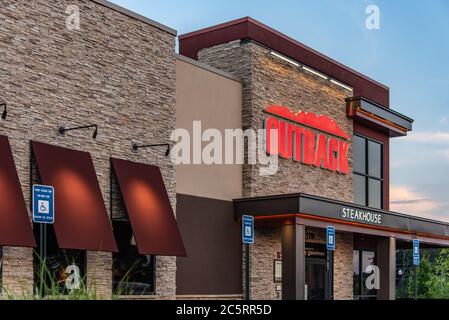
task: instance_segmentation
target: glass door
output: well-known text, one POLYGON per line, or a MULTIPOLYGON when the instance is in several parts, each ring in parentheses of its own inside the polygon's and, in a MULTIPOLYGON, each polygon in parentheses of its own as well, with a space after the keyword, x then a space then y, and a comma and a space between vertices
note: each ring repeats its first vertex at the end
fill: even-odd
POLYGON ((372 251, 354 250, 353 255, 353 295, 355 300, 377 300, 377 289, 368 289, 366 283, 367 279, 371 274, 366 272, 368 266, 376 264, 376 253, 372 251))
POLYGON ((307 300, 325 300, 326 286, 326 250, 325 245, 321 244, 311 243, 306 243, 305 275, 306 285, 307 300))

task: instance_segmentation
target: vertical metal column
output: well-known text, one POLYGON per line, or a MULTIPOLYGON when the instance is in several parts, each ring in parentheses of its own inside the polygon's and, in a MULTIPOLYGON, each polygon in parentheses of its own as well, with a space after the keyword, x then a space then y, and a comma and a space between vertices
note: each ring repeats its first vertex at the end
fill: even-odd
POLYGON ((286 225, 282 227, 282 288, 282 296, 283 300, 305 300, 305 226, 296 224, 286 225))
POLYGON ((378 291, 378 299, 383 300, 394 300, 396 297, 396 239, 393 237, 383 238, 378 238, 377 243, 377 264, 379 268, 380 275, 380 287, 378 291))
POLYGON ((246 269, 246 300, 250 300, 250 259, 250 245, 248 244, 245 245, 246 249, 245 251, 246 269))
POLYGON ((325 299, 328 300, 333 300, 333 268, 334 252, 331 250, 327 250, 327 254, 326 273, 326 283, 325 281, 326 294, 325 299))

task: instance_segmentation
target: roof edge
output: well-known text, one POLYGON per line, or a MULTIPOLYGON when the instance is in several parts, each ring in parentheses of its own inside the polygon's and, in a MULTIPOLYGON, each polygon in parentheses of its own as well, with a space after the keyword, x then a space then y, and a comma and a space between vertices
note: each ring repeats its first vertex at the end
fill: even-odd
POLYGON ((251 21, 253 19, 247 16, 242 18, 237 19, 222 23, 209 27, 204 28, 194 31, 180 35, 179 36, 179 40, 181 40, 199 35, 213 31, 231 26, 242 23, 251 21))
POLYGON ((388 214, 399 217, 404 218, 414 219, 420 221, 426 222, 433 223, 449 227, 449 222, 445 221, 439 220, 402 213, 396 211, 392 211, 383 209, 378 209, 357 204, 329 198, 309 194, 299 192, 301 193, 293 193, 282 195, 271 195, 251 197, 241 198, 231 200, 234 204, 238 203, 258 201, 271 200, 276 199, 295 198, 299 198, 301 197, 315 200, 324 201, 331 203, 348 206, 349 207, 359 208, 362 210, 371 211, 375 211, 381 213, 388 214))
POLYGON ((180 35, 178 40, 182 40, 211 32, 244 23, 250 23, 268 31, 276 35, 293 44, 313 53, 314 54, 326 60, 331 63, 339 66, 347 71, 352 73, 376 85, 381 87, 389 92, 391 88, 365 75, 360 72, 345 65, 333 59, 326 55, 321 53, 310 47, 290 37, 285 34, 274 29, 266 25, 259 21, 247 16, 242 18, 237 19, 210 27, 202 29, 188 33, 180 35))
POLYGON ((93 2, 113 10, 138 20, 166 32, 174 36, 177 36, 177 32, 176 30, 162 24, 146 17, 130 10, 106 0, 90 0, 93 2))
POLYGON ((236 76, 232 74, 213 67, 190 58, 179 54, 176 54, 176 59, 192 65, 210 72, 214 73, 218 75, 240 83, 242 82, 241 79, 236 76))

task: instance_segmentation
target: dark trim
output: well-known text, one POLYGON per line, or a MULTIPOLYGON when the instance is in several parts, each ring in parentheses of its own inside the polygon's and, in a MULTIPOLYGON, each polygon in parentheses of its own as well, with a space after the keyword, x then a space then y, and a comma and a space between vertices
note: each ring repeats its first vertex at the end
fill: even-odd
POLYGON ((448 239, 443 241, 449 241, 449 223, 419 217, 411 216, 400 213, 378 209, 370 208, 346 202, 300 193, 294 194, 275 196, 267 196, 234 200, 234 213, 237 218, 244 214, 250 214, 256 217, 271 216, 275 217, 285 215, 302 214, 341 221, 343 223, 352 223, 360 227, 375 227, 385 229, 392 231, 396 230, 408 233, 413 233, 439 238, 448 239), (341 213, 343 208, 367 211, 374 214, 380 214, 383 222, 379 225, 357 221, 349 221, 341 217, 341 213))
POLYGON ((366 172, 362 173, 357 171, 353 171, 353 175, 361 176, 365 178, 365 206, 368 206, 370 202, 369 197, 369 179, 380 181, 381 183, 381 209, 385 209, 384 188, 385 190, 384 181, 384 144, 383 142, 358 133, 354 133, 353 135, 365 140, 365 166, 366 172), (380 167, 381 174, 381 178, 379 178, 369 175, 369 142, 380 144, 381 148, 381 169, 380 167))
POLYGON ((390 178, 390 171, 389 167, 390 157, 390 140, 389 133, 384 131, 378 130, 374 128, 369 126, 369 123, 363 123, 359 121, 353 120, 353 124, 354 128, 353 130, 353 134, 358 134, 367 137, 376 141, 381 141, 384 146, 384 155, 383 160, 384 166, 383 170, 384 186, 383 193, 384 197, 383 202, 384 206, 383 209, 388 211, 390 206, 389 184, 390 178))
POLYGON ((193 59, 197 59, 199 51, 205 48, 210 48, 222 44, 237 40, 245 40, 250 39, 267 47, 274 51, 325 74, 338 81, 354 88, 354 95, 362 95, 371 99, 384 106, 389 106, 389 88, 382 84, 356 71, 281 33, 249 17, 246 17, 208 28, 182 35, 179 38, 179 43, 180 53, 193 59))
POLYGON ((215 199, 177 193, 176 210, 178 224, 189 256, 176 259, 177 270, 176 271, 177 295, 193 295, 197 296, 218 295, 242 295, 244 291, 242 242, 241 237, 241 223, 234 218, 232 201, 215 199))
POLYGON ((406 124, 414 123, 414 119, 413 119, 402 114, 396 111, 389 108, 387 108, 367 98, 362 96, 357 96, 359 97, 355 97, 347 98, 346 101, 357 101, 359 100, 363 103, 361 104, 362 108, 368 111, 373 110, 379 109, 386 114, 399 118, 406 124))
MULTIPOLYGON (((412 131, 414 120, 400 113, 385 107, 373 101, 361 96, 348 98, 346 99, 348 116, 353 117, 357 119, 362 117, 357 113, 361 110, 369 114, 386 121, 384 124, 380 121, 375 122, 376 126, 381 126, 390 131, 390 136, 398 136, 405 135, 407 131, 412 131)), ((363 119, 367 120, 365 116, 363 119)))
POLYGON ((282 300, 305 300, 305 225, 293 224, 291 225, 284 225, 281 229, 282 267, 282 300))

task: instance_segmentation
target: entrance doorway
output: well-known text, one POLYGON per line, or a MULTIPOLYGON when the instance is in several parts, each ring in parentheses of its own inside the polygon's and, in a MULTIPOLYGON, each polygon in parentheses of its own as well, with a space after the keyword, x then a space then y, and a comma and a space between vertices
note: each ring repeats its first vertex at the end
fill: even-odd
POLYGON ((306 243, 305 271, 306 295, 306 300, 326 300, 326 259, 327 257, 325 244, 317 243, 306 243))
POLYGON ((368 266, 372 265, 376 265, 376 252, 372 251, 358 250, 353 250, 353 287, 354 291, 353 295, 355 300, 377 300, 377 289, 368 289, 366 282, 370 274, 366 272, 368 266))

